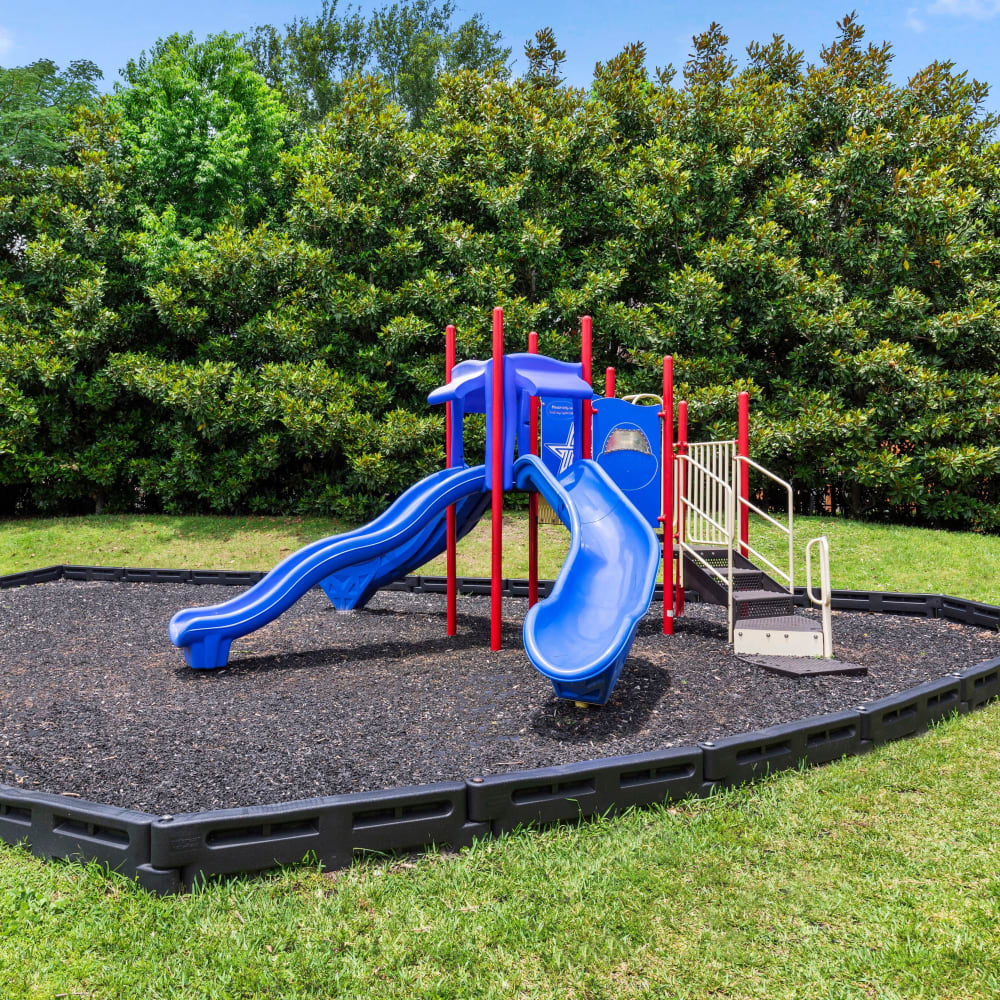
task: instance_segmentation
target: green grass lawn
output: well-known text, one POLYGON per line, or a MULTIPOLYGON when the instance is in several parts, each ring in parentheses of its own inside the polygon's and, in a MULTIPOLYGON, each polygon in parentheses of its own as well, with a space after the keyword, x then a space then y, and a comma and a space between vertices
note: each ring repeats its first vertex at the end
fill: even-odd
POLYGON ((999 708, 947 723, 917 740, 887 746, 876 753, 692 804, 507 837, 454 855, 421 855, 405 860, 370 860, 328 875, 304 865, 267 878, 218 882, 192 896, 158 899, 94 868, 37 861, 18 849, 0 849, 0 956, 3 996, 171 997, 616 998, 987 998, 1000 993, 1000 840, 996 788, 1000 779, 999 708))
MULTIPOLYGON (((344 529, 342 522, 318 518, 127 516, 92 516, 76 518, 30 519, 0 522, 0 572, 14 572, 56 563, 224 569, 268 570, 286 555, 306 543, 344 529)), ((949 531, 870 524, 829 517, 797 517, 796 522, 796 583, 802 583, 804 542, 823 533, 830 539, 833 586, 841 588, 933 592, 1000 603, 1000 537, 949 531)), ((459 545, 458 573, 468 576, 490 576, 490 520, 487 516, 459 545)), ((521 514, 504 517, 504 576, 527 577, 527 517, 521 514)), ((554 579, 565 555, 568 535, 560 525, 540 526, 540 575, 554 579)), ((754 521, 751 540, 780 567, 786 559, 783 540, 764 522, 754 521)), ((444 575, 444 557, 435 559, 420 571, 428 575, 444 575)))
MULTIPOLYGON (((986 998, 1000 991, 1000 705, 864 756, 689 804, 506 837, 456 854, 420 854, 404 859, 365 859, 346 872, 324 873, 306 864, 263 878, 221 880, 191 895, 161 900, 93 866, 40 862, 18 848, 0 847, 0 997, 149 997, 706 998, 986 998)), ((291 548, 336 528, 321 520, 176 518, 163 517, 17 521, 0 524, 0 573, 58 562, 266 569, 291 548)), ((941 591, 989 600, 1000 599, 995 567, 1000 539, 952 533, 876 527, 821 519, 801 519, 801 535, 827 532, 834 552, 834 586, 941 591)), ((464 542, 460 572, 485 576, 483 528, 464 542)), ((562 531, 547 530, 544 576, 558 568, 562 531)), ((523 554, 511 543, 506 575, 523 575, 523 554)), ((507 531, 513 542, 524 527, 516 517, 507 531)))

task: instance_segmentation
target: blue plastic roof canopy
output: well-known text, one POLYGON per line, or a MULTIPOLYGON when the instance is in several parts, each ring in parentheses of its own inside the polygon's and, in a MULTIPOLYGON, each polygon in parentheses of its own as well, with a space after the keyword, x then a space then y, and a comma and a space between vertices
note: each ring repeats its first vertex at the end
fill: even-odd
POLYGON ((616 398, 601 398, 594 403, 593 454, 595 460, 654 529, 658 530, 662 504, 662 430, 658 406, 639 405, 616 398))
MULTIPOLYGON (((544 355, 517 353, 503 356, 503 489, 512 489, 514 485, 513 465, 516 444, 522 455, 530 452, 527 427, 531 396, 557 397, 581 400, 594 397, 592 388, 582 377, 582 364, 563 362, 544 355)), ((462 442, 462 419, 466 413, 485 413, 487 422, 486 454, 487 490, 492 487, 492 436, 493 364, 492 359, 488 361, 464 361, 454 367, 451 382, 429 393, 428 402, 432 404, 452 402, 452 456, 456 464, 465 461, 462 442)))
POLYGON ((491 362, 466 359, 453 367, 451 381, 446 385, 435 389, 428 397, 428 402, 433 405, 451 402, 452 408, 451 447, 453 465, 465 465, 464 454, 463 421, 467 413, 487 413, 486 389, 492 370, 491 362))

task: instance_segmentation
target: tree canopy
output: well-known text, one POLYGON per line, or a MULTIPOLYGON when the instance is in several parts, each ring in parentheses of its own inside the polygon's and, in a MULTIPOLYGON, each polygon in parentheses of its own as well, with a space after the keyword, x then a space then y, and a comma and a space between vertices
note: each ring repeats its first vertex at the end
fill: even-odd
POLYGON ((292 128, 292 115, 275 92, 265 84, 235 36, 220 34, 199 43, 188 33, 162 39, 148 52, 129 62, 121 72, 126 84, 118 87, 109 105, 108 114, 116 116, 125 157, 134 168, 135 194, 144 206, 158 214, 168 211, 185 225, 204 229, 236 209, 245 218, 255 220, 273 200, 272 177, 292 128))
POLYGON ((66 148, 66 139, 71 115, 79 106, 93 104, 97 97, 96 83, 103 75, 98 67, 90 60, 74 60, 64 72, 51 60, 39 60, 26 66, 0 69, 0 165, 50 166, 61 162, 66 148))
POLYGON ((339 14, 337 0, 323 0, 321 12, 314 18, 296 18, 282 29, 269 25, 256 26, 244 42, 257 70, 308 121, 319 121, 341 102, 347 81, 358 75, 378 75, 385 81, 387 98, 405 109, 413 124, 418 124, 439 95, 441 76, 465 69, 507 75, 511 51, 502 44, 500 33, 491 31, 480 13, 454 26, 455 4, 452 0, 406 0, 374 10, 367 19, 350 4, 339 14))
POLYGON ((551 32, 540 31, 528 45, 528 72, 520 79, 482 68, 437 70, 435 99, 418 116, 389 77, 344 74, 322 122, 290 132, 292 91, 269 88, 233 39, 168 38, 128 70, 124 89, 77 115, 66 164, 54 172, 21 165, 0 175, 0 473, 8 510, 133 509, 369 513, 442 460, 441 420, 424 402, 442 376, 444 324, 458 325, 460 358, 487 356, 491 306, 505 307, 513 351, 537 328, 543 352, 574 359, 581 314, 594 315, 596 370, 614 363, 622 392, 655 390, 661 355, 673 353, 696 436, 731 436, 738 388, 753 394, 753 453, 807 494, 827 491, 854 514, 1000 531, 1000 379, 994 362, 1000 348, 1000 152, 986 87, 942 61, 901 82, 891 78, 892 47, 868 44, 856 19, 848 16, 814 63, 780 36, 750 46, 741 69, 718 25, 697 36, 678 80, 672 67, 650 68, 641 42, 599 64, 587 91, 561 82, 562 53, 551 32))

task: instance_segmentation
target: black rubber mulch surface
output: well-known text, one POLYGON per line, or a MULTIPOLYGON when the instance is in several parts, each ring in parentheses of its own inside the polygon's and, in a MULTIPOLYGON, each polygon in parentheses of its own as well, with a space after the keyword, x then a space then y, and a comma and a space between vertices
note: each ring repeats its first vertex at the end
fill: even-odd
POLYGON ((444 636, 444 596, 381 592, 365 610, 340 614, 315 590, 267 628, 236 642, 228 668, 194 672, 167 639, 167 622, 178 608, 230 599, 239 591, 230 587, 60 582, 0 592, 0 782, 161 813, 257 804, 504 772, 685 744, 857 705, 1000 654, 998 634, 935 620, 842 612, 833 618, 837 656, 869 666, 868 677, 781 678, 737 661, 726 646, 723 608, 691 605, 672 639, 660 634, 658 604, 643 624, 611 701, 605 708, 580 709, 554 698, 549 683, 534 671, 523 652, 519 628, 527 602, 505 599, 504 650, 489 651, 489 598, 459 598, 459 637, 444 636))

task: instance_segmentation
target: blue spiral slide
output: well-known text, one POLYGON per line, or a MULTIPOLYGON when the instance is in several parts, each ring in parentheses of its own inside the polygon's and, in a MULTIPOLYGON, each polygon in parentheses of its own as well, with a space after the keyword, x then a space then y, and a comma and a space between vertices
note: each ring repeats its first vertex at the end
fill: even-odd
POLYGON ((557 697, 602 705, 608 700, 632 645, 639 622, 647 612, 653 595, 660 558, 659 543, 649 524, 596 462, 581 459, 557 477, 537 458, 527 454, 513 464, 517 488, 541 492, 571 534, 570 549, 549 597, 529 610, 523 625, 524 647, 534 667, 551 681, 557 697))

